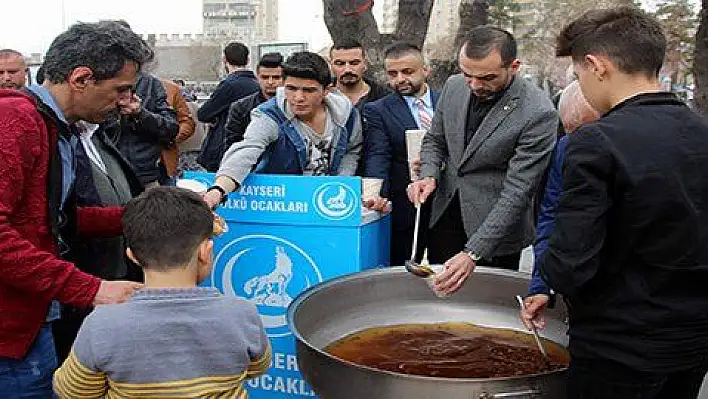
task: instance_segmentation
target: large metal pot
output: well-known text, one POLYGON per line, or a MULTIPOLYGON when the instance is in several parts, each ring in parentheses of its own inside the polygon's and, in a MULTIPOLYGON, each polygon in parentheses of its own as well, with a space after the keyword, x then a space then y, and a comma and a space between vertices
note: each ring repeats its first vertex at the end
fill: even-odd
MULTIPOLYGON (((472 399, 511 398, 565 398, 565 370, 520 377, 492 379, 454 379, 405 375, 373 369, 340 360, 323 351, 326 346, 349 334, 371 327, 410 323, 432 323, 450 321, 470 322, 479 325, 524 330, 518 318, 518 305, 514 296, 527 292, 528 274, 479 267, 459 292, 448 298, 437 298, 424 281, 397 267, 362 272, 335 279, 310 288, 294 300, 288 311, 290 327, 296 339, 297 358, 302 375, 321 399, 472 399)), ((540 333, 545 337, 566 347, 567 343, 564 306, 558 303, 558 308, 548 313, 548 326, 540 333)))

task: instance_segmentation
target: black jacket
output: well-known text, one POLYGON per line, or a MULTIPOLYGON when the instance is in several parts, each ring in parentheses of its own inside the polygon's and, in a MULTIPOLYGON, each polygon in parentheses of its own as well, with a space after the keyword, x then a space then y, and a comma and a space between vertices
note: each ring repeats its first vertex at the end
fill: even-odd
MULTIPOLYGON (((104 241, 100 239, 88 239, 84 237, 71 237, 72 260, 81 270, 101 278, 110 280, 127 278, 127 275, 116 275, 110 272, 104 274, 106 259, 107 254, 103 246, 104 241)), ((82 145, 78 144, 76 151, 76 172, 75 189, 77 206, 105 206, 102 202, 94 181, 91 162, 82 145)), ((144 189, 135 172, 129 163, 113 145, 107 137, 109 132, 114 134, 120 127, 117 122, 107 122, 99 126, 93 136, 98 139, 105 150, 114 155, 117 160, 128 183, 133 197, 139 195, 144 189)), ((134 276, 137 269, 127 271, 129 276, 134 276)), ((128 262, 129 268, 132 262, 128 262)))
POLYGON ((198 121, 213 124, 203 143, 198 162, 209 171, 214 172, 218 169, 221 158, 228 147, 225 143, 225 126, 230 105, 234 102, 261 89, 256 78, 252 71, 238 71, 229 75, 221 81, 209 99, 199 109, 197 115, 198 121))
POLYGON ((670 93, 655 93, 636 96, 618 105, 596 122, 585 125, 569 136, 563 176, 563 193, 556 217, 556 225, 545 256, 539 263, 541 274, 550 287, 563 294, 569 306, 570 330, 570 351, 574 357, 595 360, 609 360, 639 371, 667 373, 677 372, 704 364, 708 361, 708 178, 708 123, 670 93))
POLYGON ((360 115, 363 115, 363 109, 366 104, 371 102, 376 101, 394 92, 387 87, 379 84, 374 81, 375 80, 363 79, 369 86, 369 92, 364 96, 354 105, 358 110, 360 115))
POLYGON ((161 151, 173 145, 179 130, 176 113, 167 102, 167 97, 164 87, 158 78, 147 74, 141 73, 138 78, 136 89, 136 94, 141 98, 142 108, 139 114, 122 118, 120 129, 110 138, 126 159, 129 161, 143 185, 156 181, 160 177, 159 170, 159 162, 161 151))
POLYGON ((219 158, 219 162, 224 154, 232 144, 242 141, 247 127, 250 123, 251 119, 251 111, 259 105, 267 100, 260 89, 258 92, 249 95, 231 104, 228 114, 227 121, 225 125, 224 142, 223 151, 219 158))

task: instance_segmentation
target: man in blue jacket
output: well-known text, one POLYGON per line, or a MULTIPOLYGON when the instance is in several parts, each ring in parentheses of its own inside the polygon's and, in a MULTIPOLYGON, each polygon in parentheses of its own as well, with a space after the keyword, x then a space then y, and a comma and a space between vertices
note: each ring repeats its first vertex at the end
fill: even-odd
MULTIPOLYGON (((391 238, 391 265, 403 265, 406 260, 410 259, 414 229, 415 209, 407 197, 406 189, 411 180, 406 143, 406 130, 429 130, 439 93, 431 91, 426 82, 429 72, 420 49, 414 45, 401 42, 389 46, 384 53, 384 62, 390 85, 396 92, 364 106, 364 176, 380 178, 384 180, 381 196, 390 199, 393 204, 391 238)), ((417 260, 423 255, 430 216, 431 200, 422 205, 417 260)))
POLYGON ((303 175, 315 176, 322 175, 355 175, 362 145, 361 124, 358 112, 344 95, 330 89, 331 75, 327 62, 317 54, 309 52, 297 52, 289 57, 283 67, 285 86, 277 89, 276 96, 254 109, 243 140, 232 145, 225 155, 216 175, 215 185, 206 192, 205 200, 212 208, 224 200, 227 194, 239 188, 247 176, 255 169, 257 173, 303 175))
MULTIPOLYGON (((556 212, 562 195, 562 187, 563 165, 569 136, 563 136, 558 140, 547 175, 547 180, 541 203, 541 208, 537 223, 537 237, 533 247, 534 253, 534 265, 528 295, 525 300, 525 309, 521 314, 523 322, 530 328, 532 323, 539 328, 545 327, 545 319, 542 313, 552 301, 554 294, 542 278, 538 266, 548 247, 548 242, 554 228, 556 212)), ((587 102, 582 93, 578 82, 573 80, 562 92, 559 98, 559 112, 564 132, 571 133, 584 124, 596 119, 600 116, 587 102)))
POLYGON ((247 69, 249 61, 249 50, 244 44, 237 42, 232 42, 225 47, 223 60, 228 76, 222 80, 210 97, 198 110, 197 117, 200 122, 213 124, 203 143, 201 153, 198 159, 199 163, 210 172, 214 172, 218 169, 222 156, 228 148, 225 148, 225 127, 227 120, 229 108, 233 102, 259 91, 260 87, 254 73, 247 69))

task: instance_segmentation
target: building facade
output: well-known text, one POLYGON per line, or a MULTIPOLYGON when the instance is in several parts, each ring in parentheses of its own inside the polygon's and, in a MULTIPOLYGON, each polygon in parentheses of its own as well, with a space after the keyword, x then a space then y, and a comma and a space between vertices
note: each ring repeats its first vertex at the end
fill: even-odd
POLYGON ((261 42, 276 41, 278 34, 278 9, 277 0, 203 0, 203 9, 202 13, 204 34, 208 36, 223 36, 249 44, 255 44, 261 42))

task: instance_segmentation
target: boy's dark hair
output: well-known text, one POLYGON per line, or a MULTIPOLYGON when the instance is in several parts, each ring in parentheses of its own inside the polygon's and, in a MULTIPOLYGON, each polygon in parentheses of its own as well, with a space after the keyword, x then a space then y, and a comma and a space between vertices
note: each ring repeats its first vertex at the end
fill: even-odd
POLYGON ((421 49, 417 46, 407 42, 402 41, 398 41, 393 43, 385 48, 383 54, 385 59, 391 58, 396 59, 401 58, 408 55, 422 56, 421 49))
POLYGON ((231 65, 238 67, 243 67, 248 64, 249 50, 247 46, 242 43, 238 42, 230 42, 224 49, 224 56, 227 62, 231 65))
POLYGON ((556 51, 557 56, 571 56, 574 62, 581 62, 587 54, 603 55, 609 58, 621 72, 629 74, 641 73, 651 77, 657 77, 664 60, 667 42, 661 26, 658 21, 641 10, 631 7, 617 7, 619 8, 590 10, 564 28, 558 36, 556 51))
POLYGON ((271 53, 267 53, 262 56, 257 65, 257 69, 262 67, 267 68, 273 68, 282 67, 283 62, 284 58, 281 53, 276 52, 271 53))
POLYGON ((365 50, 362 44, 357 40, 353 38, 346 38, 334 43, 330 50, 330 59, 334 50, 340 50, 361 49, 363 55, 365 56, 365 50))
POLYGON ((153 268, 161 270, 185 266, 191 261, 199 244, 212 235, 214 219, 213 213, 199 195, 189 190, 175 187, 158 187, 148 190, 130 201, 126 206, 122 219, 126 243, 141 266, 146 269, 153 268))
POLYGON ((488 25, 472 28, 466 35, 463 42, 464 54, 467 58, 478 60, 483 59, 490 55, 495 50, 499 52, 501 57, 503 67, 508 67, 517 57, 517 45, 515 39, 512 34, 505 30, 500 28, 488 25))
POLYGON ((73 70, 79 67, 84 66, 91 69, 96 80, 104 80, 116 77, 124 67, 127 62, 135 62, 140 68, 154 58, 154 52, 141 37, 119 23, 114 21, 102 21, 97 23, 77 23, 55 38, 48 50, 43 63, 45 79, 53 83, 62 83, 66 81, 73 70))
POLYGON ((283 65, 284 71, 284 78, 292 77, 315 80, 325 88, 331 84, 332 79, 328 63, 324 58, 315 53, 306 51, 298 52, 292 54, 283 65))

